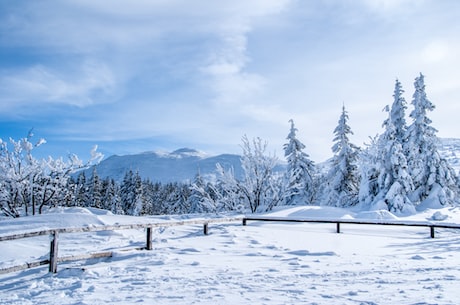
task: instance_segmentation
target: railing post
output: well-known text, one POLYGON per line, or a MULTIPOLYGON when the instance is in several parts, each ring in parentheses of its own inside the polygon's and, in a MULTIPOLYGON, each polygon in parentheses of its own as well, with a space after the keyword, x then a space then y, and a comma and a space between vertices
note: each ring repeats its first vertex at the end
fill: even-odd
POLYGON ((203 227, 203 231, 204 235, 208 235, 208 223, 204 223, 203 227))
POLYGON ((340 233, 340 222, 337 222, 336 225, 336 233, 340 233))
POLYGON ((152 227, 147 227, 146 234, 146 250, 152 250, 152 227))
POLYGON ((430 234, 431 238, 435 238, 435 231, 434 226, 430 226, 430 234))
POLYGON ((50 243, 50 251, 49 268, 49 272, 53 273, 57 273, 57 269, 58 249, 58 231, 54 231, 52 234, 52 239, 50 243))
POLYGON ((243 226, 246 226, 247 224, 247 219, 245 218, 243 218, 242 223, 243 226))

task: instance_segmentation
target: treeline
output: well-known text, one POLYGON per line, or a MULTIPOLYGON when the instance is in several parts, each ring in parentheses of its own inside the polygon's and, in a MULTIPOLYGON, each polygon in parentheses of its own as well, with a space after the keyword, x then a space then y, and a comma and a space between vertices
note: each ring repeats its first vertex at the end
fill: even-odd
POLYGON ((251 141, 243 137, 243 146, 242 166, 245 174, 243 179, 236 179, 233 173, 233 169, 224 169, 220 164, 216 165, 216 182, 207 181, 198 173, 191 183, 176 182, 168 183, 153 182, 149 180, 143 180, 137 172, 128 171, 121 182, 119 183, 110 178, 101 179, 94 168, 90 177, 86 177, 85 172, 81 171, 77 177, 69 179, 67 200, 65 204, 69 206, 94 207, 109 210, 116 214, 138 215, 152 215, 198 213, 217 213, 227 211, 235 211, 244 212, 248 210, 252 212, 269 210, 280 203, 285 199, 282 185, 284 180, 284 175, 273 171, 279 160, 275 157, 265 155, 267 143, 258 138, 251 141))
POLYGON ((136 215, 149 215, 180 214, 192 212, 191 207, 191 188, 190 184, 177 182, 163 184, 159 182, 152 182, 149 180, 143 180, 137 172, 129 171, 125 174, 123 181, 119 183, 108 177, 103 179, 99 177, 94 168, 90 177, 86 177, 84 170, 75 178, 70 178, 68 188, 70 193, 65 206, 91 207, 108 210, 115 214, 136 215))
MULTIPOLYGON (((406 116, 407 104, 403 96, 404 91, 400 82, 396 80, 392 104, 385 107, 389 117, 382 124, 384 131, 362 149, 350 142, 349 136, 353 134, 345 106, 343 106, 334 134, 332 150, 333 156, 325 170, 320 171, 305 151, 306 147, 297 137, 297 130, 292 120, 286 143, 283 148, 287 163, 284 173, 273 170, 279 162, 277 157, 266 153, 267 143, 258 138, 249 140, 245 135, 242 140, 242 151, 241 162, 244 177, 236 178, 232 168, 226 169, 217 163, 215 181, 205 181, 198 173, 192 183, 160 183, 142 179, 137 173, 129 171, 120 184, 109 178, 101 179, 94 170, 89 178, 82 171, 75 177, 75 173, 91 164, 84 164, 75 156, 71 156, 67 162, 60 159, 35 160, 31 153, 34 148, 42 144, 42 140, 32 146, 31 135, 17 142, 11 139, 12 149, 4 142, 0 141, 0 205, 3 215, 15 217, 40 213, 46 208, 57 206, 77 206, 103 208, 117 214, 140 215, 192 213, 217 213, 225 211, 257 212, 270 210, 278 205, 323 205, 341 207, 359 206, 363 209, 383 209, 398 213, 414 213, 420 205, 440 206, 458 204, 459 179, 447 160, 443 159, 437 150, 438 137, 427 114, 436 107, 426 97, 424 77, 421 73, 415 80, 412 98, 412 111, 406 116), (410 124, 405 123, 407 118, 411 120, 410 124)), ((92 161, 101 157, 94 151, 92 161)))

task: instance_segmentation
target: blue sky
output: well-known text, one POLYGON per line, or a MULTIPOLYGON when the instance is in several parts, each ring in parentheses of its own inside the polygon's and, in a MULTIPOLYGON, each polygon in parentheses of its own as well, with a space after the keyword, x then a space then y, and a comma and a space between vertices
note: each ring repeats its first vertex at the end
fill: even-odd
POLYGON ((408 103, 412 100, 414 78, 421 72, 425 75, 427 95, 437 108, 429 115, 440 137, 460 137, 460 125, 457 118, 460 108, 460 0, 331 0, 317 1, 283 0, 182 1, 166 0, 125 1, 119 0, 7 1, 0 4, 0 139, 21 138, 33 127, 36 140, 44 137, 48 142, 37 149, 36 154, 58 156, 75 153, 83 159, 88 158, 90 149, 96 144, 105 156, 190 147, 210 153, 241 153, 241 136, 260 137, 269 143, 268 149, 280 157, 290 126, 289 119, 293 119, 298 129, 298 137, 306 146, 306 151, 315 162, 323 161, 331 156, 333 132, 344 103, 349 115, 353 135, 350 141, 360 146, 382 130, 381 125, 386 116, 382 109, 391 103, 395 79, 401 80, 408 103))

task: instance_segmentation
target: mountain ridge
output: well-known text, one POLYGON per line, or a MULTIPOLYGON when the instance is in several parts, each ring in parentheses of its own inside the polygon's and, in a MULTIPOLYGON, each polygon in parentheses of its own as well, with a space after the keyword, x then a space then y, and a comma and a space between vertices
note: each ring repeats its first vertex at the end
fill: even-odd
POLYGON ((200 151, 189 148, 182 148, 169 152, 157 152, 153 151, 127 155, 113 155, 90 168, 84 171, 87 176, 92 174, 95 169, 99 177, 104 178, 109 177, 121 183, 126 173, 130 170, 138 173, 144 179, 148 179, 154 182, 191 182, 198 173, 208 179, 212 179, 216 171, 216 164, 219 163, 227 170, 233 168, 235 175, 238 177, 242 175, 242 169, 240 160, 241 156, 234 154, 223 154, 212 156, 200 151))
MULTIPOLYGON (((241 164, 241 156, 236 154, 227 154, 211 155, 195 149, 183 147, 170 152, 160 151, 149 151, 135 154, 125 155, 113 155, 102 161, 98 164, 84 171, 89 177, 94 169, 101 178, 111 178, 118 182, 122 181, 126 173, 130 170, 138 173, 143 179, 147 179, 153 182, 160 182, 164 183, 173 182, 191 182, 198 173, 204 178, 208 180, 214 180, 216 173, 216 164, 219 163, 227 170, 233 168, 236 177, 242 177, 243 171, 241 164)), ((441 157, 447 159, 457 174, 460 169, 460 139, 454 138, 441 138, 438 147, 441 157)), ((279 171, 285 167, 280 160, 280 164, 275 169, 279 171)), ((324 169, 328 161, 316 164, 324 169)))

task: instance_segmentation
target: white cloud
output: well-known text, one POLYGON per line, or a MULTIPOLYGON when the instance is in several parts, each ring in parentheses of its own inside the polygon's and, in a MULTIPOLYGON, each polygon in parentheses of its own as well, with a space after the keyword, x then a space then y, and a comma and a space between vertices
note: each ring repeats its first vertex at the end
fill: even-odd
POLYGON ((0 104, 3 109, 20 107, 24 104, 29 105, 49 104, 48 103, 72 105, 82 107, 105 101, 101 96, 105 97, 109 96, 113 93, 116 81, 114 76, 108 67, 100 63, 90 62, 85 62, 76 70, 72 70, 72 74, 67 73, 62 76, 62 71, 52 69, 42 65, 34 65, 23 70, 9 71, 4 71, 0 76, 0 104))

